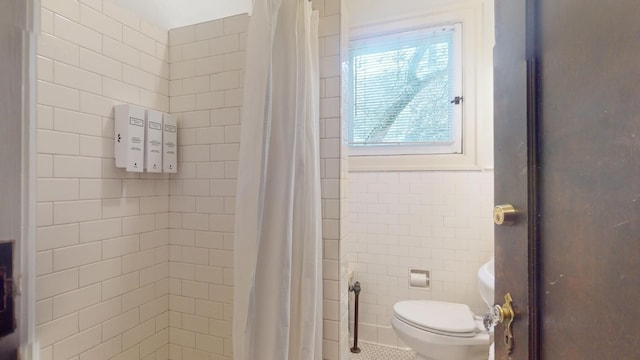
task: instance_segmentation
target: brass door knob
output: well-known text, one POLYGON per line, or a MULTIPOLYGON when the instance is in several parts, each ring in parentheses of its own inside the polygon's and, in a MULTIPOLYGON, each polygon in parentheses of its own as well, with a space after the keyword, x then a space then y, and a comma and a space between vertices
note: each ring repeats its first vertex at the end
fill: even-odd
POLYGON ((503 205, 498 205, 494 208, 493 213, 493 217, 495 225, 512 225, 515 223, 517 216, 517 212, 513 205, 509 204, 501 204, 503 205))
POLYGON ((504 336, 505 350, 507 354, 510 354, 513 348, 514 339, 513 338, 512 325, 515 317, 515 313, 511 304, 512 304, 513 300, 510 293, 507 293, 504 298, 505 302, 502 306, 496 305, 492 308, 490 308, 488 313, 483 316, 483 321, 485 328, 489 331, 493 330, 496 325, 500 323, 504 323, 504 336))

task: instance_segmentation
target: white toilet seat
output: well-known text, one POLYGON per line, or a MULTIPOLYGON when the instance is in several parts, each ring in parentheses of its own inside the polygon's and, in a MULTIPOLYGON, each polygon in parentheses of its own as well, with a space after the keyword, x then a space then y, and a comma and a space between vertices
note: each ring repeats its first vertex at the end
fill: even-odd
POLYGON ((461 304, 421 300, 408 300, 396 303, 393 308, 393 315, 391 319, 391 324, 400 339, 417 352, 417 359, 460 360, 486 360, 490 341, 490 334, 484 330, 481 320, 475 318, 467 305, 461 304))
POLYGON ((470 338, 476 336, 480 330, 477 325, 472 312, 468 306, 463 304, 421 300, 406 300, 394 304, 393 311, 394 317, 408 325, 421 330, 440 335, 462 338, 470 338))

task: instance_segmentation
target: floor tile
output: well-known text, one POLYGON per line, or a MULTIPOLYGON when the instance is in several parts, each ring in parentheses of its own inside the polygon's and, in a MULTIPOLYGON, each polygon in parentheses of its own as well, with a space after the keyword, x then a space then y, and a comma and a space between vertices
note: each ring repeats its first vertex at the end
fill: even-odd
POLYGON ((413 351, 395 348, 394 347, 384 346, 376 344, 363 342, 359 342, 358 346, 361 350, 361 352, 357 354, 353 353, 350 354, 350 360, 413 360, 415 357, 415 352, 413 351))

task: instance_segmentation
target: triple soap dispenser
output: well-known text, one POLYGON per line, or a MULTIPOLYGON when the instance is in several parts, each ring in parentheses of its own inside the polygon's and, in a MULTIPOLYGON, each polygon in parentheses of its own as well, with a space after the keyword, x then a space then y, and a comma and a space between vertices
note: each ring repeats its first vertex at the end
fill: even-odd
POLYGON ((152 173, 177 173, 177 121, 175 116, 129 104, 115 105, 115 132, 114 136, 115 150, 115 167, 124 168, 129 172, 141 172, 146 171, 152 173))

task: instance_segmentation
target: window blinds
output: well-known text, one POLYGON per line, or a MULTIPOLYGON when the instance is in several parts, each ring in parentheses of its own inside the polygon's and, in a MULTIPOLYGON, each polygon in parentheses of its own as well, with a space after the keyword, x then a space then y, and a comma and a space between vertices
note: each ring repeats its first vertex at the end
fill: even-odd
POLYGON ((351 146, 406 145, 439 144, 455 142, 453 99, 460 94, 455 94, 458 88, 454 82, 459 77, 454 74, 456 67, 454 45, 456 25, 449 25, 435 28, 393 34, 352 41, 350 51, 352 71, 352 109, 349 138, 351 146))

